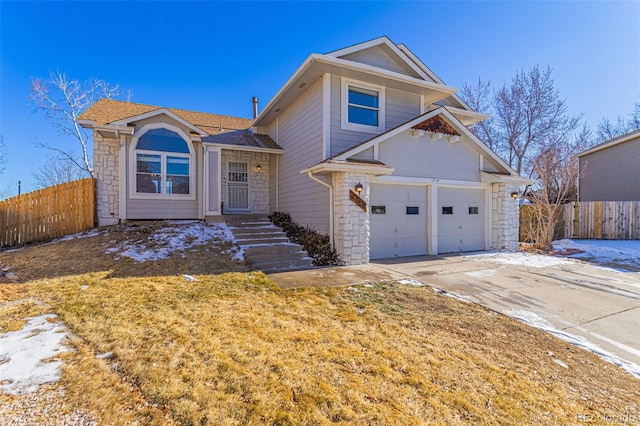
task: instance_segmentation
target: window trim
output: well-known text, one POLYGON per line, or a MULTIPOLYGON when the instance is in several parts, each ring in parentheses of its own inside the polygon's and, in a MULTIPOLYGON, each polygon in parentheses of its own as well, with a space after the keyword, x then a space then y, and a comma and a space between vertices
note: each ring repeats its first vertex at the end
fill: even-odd
POLYGON ((149 123, 136 130, 131 141, 129 152, 129 191, 128 198, 133 199, 162 200, 178 200, 189 201, 196 200, 196 157, 194 148, 192 142, 186 133, 180 128, 170 124, 164 123, 149 123), (161 155, 161 160, 162 192, 158 194, 154 193, 141 193, 137 192, 137 154, 146 154, 161 155), (137 150, 137 145, 140 138, 149 131, 156 129, 164 129, 175 132, 186 142, 189 152, 189 154, 164 151, 142 150, 137 150), (166 185, 167 165, 166 160, 167 156, 189 158, 189 194, 166 194, 166 185))
POLYGON ((378 134, 383 132, 385 128, 385 106, 386 102, 385 95, 385 88, 383 87, 345 78, 341 78, 341 129, 344 130, 378 134), (349 122, 348 118, 349 94, 349 88, 352 87, 379 92, 378 93, 378 126, 373 126, 349 122))

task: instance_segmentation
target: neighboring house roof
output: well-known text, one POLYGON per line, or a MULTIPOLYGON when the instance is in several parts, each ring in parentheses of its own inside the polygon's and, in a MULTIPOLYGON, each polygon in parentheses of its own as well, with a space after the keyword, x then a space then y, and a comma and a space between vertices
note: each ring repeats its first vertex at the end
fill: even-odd
POLYGON ((640 129, 637 129, 606 141, 589 149, 578 154, 578 158, 598 151, 603 150, 616 145, 629 141, 638 137, 640 137, 640 129))
POLYGON ((142 104, 111 99, 100 99, 82 114, 80 115, 79 120, 89 122, 93 122, 98 125, 106 125, 143 115, 157 111, 165 110, 169 111, 187 122, 200 129, 207 134, 217 134, 223 131, 245 129, 249 127, 252 120, 243 118, 200 112, 142 104))
POLYGON ((203 137, 202 140, 205 143, 227 145, 231 145, 241 147, 258 148, 278 150, 283 150, 270 136, 259 134, 254 134, 248 130, 236 130, 203 137))

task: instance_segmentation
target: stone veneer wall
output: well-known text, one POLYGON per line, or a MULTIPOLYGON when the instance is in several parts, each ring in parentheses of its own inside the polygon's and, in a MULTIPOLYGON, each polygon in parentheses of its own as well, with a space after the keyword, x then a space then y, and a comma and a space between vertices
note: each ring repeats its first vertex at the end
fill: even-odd
POLYGON ((369 206, 369 187, 367 175, 348 172, 335 172, 333 176, 334 200, 334 244, 342 262, 347 265, 365 264, 369 262, 369 234, 370 230, 368 209, 365 213, 349 199, 349 190, 354 188, 359 182, 364 186, 360 196, 369 206))
POLYGON ((270 214, 269 197, 269 153, 228 150, 222 149, 221 162, 222 189, 221 200, 226 205, 227 194, 228 164, 230 161, 235 162, 249 162, 249 206, 252 214, 270 214), (256 165, 262 166, 260 172, 256 171, 256 165))
POLYGON ((98 132, 94 132, 93 165, 97 184, 97 212, 98 226, 112 225, 119 223, 119 142, 114 138, 104 138, 99 135, 98 132))
POLYGON ((513 251, 518 249, 519 231, 519 208, 518 201, 511 198, 511 193, 517 190, 517 186, 509 185, 502 183, 493 183, 492 188, 492 249, 505 250, 513 251))

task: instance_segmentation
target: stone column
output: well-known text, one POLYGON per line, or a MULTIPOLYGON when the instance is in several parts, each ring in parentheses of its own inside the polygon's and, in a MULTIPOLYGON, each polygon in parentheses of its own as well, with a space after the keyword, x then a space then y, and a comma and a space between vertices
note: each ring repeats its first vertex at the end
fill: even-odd
POLYGON ((518 249, 519 231, 519 205, 517 200, 511 197, 511 193, 517 191, 517 186, 500 183, 493 183, 492 188, 492 243, 491 248, 501 250, 514 251, 518 249))
POLYGON ((118 141, 114 138, 103 138, 96 132, 94 132, 94 141, 93 158, 94 174, 96 178, 96 189, 98 226, 112 225, 118 223, 119 218, 119 185, 120 181, 119 154, 119 146, 118 141))
POLYGON ((334 244, 342 262, 347 265, 365 264, 369 262, 369 182, 368 175, 362 173, 344 172, 334 172, 332 181, 334 192, 334 244), (359 196, 367 203, 367 211, 363 211, 360 207, 351 201, 349 197, 349 191, 359 183, 364 187, 359 196))

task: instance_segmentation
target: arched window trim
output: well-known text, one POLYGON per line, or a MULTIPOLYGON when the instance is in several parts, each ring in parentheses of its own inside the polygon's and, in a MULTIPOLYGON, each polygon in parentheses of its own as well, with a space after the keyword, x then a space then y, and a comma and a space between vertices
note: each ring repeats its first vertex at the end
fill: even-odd
MULTIPOLYGON (((165 123, 150 123, 143 126, 134 133, 129 151, 129 199, 172 200, 196 200, 196 171, 195 150, 189 137, 180 127, 165 123), (162 184, 162 193, 138 193, 136 185, 137 181, 137 154, 157 154, 161 154, 163 159, 168 155, 178 157, 189 158, 189 194, 168 194, 164 193, 166 185, 162 184), (140 137, 149 131, 156 129, 165 129, 177 133, 186 143, 189 150, 189 154, 177 153, 162 151, 138 150, 137 145, 140 137)), ((166 177, 165 164, 162 164, 162 179, 164 183, 166 177)))

